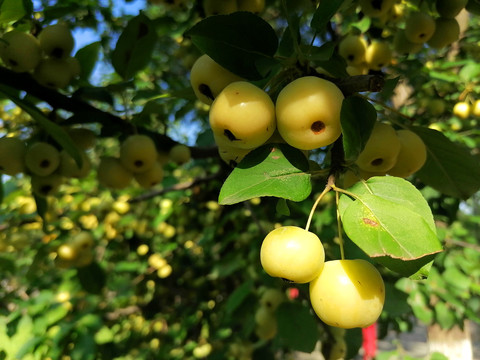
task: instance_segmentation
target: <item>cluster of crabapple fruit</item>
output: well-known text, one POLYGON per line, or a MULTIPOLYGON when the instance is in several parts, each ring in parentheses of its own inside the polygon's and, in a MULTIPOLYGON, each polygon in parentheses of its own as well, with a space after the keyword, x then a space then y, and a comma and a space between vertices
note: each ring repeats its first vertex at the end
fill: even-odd
POLYGON ((262 243, 260 253, 261 264, 266 273, 273 277, 281 278, 291 282, 300 283, 309 283, 310 302, 317 316, 328 325, 345 329, 359 327, 366 327, 374 323, 382 313, 385 297, 385 286, 381 275, 374 265, 363 259, 346 260, 346 259, 325 261, 325 256, 323 244, 316 234, 296 226, 281 226, 268 233, 262 243))
POLYGON ((44 27, 36 37, 29 33, 14 29, 3 34, 0 44, 0 56, 5 66, 16 72, 27 72, 32 73, 34 79, 40 84, 47 87, 55 89, 62 89, 67 87, 73 79, 79 76, 81 71, 80 64, 76 58, 70 55, 74 47, 74 39, 68 26, 62 23, 58 23, 44 27))
POLYGON ((471 103, 467 101, 460 101, 456 103, 455 104, 452 111, 454 115, 462 119, 466 119, 470 116, 472 115, 476 117, 480 117, 480 100, 476 100, 472 103, 471 103))
POLYGON ((263 291, 259 300, 259 306, 255 313, 255 332, 259 339, 266 340, 272 339, 276 335, 278 326, 275 313, 279 305, 286 300, 285 294, 280 290, 273 288, 268 288, 263 291))
POLYGON ((369 45, 364 35, 357 33, 348 33, 339 43, 338 52, 347 62, 347 74, 352 75, 366 74, 370 70, 380 70, 391 63, 393 51, 399 55, 418 53, 426 44, 430 48, 438 50, 447 47, 458 39, 460 34, 460 27, 456 17, 467 4, 468 0, 437 0, 435 4, 436 13, 430 12, 426 9, 421 8, 414 10, 407 7, 404 3, 400 3, 393 0, 359 0, 360 11, 366 16, 370 17, 374 25, 383 29, 387 33, 382 34, 382 39, 373 39, 369 45), (385 38, 389 37, 393 32, 392 48, 385 38))
POLYGON ((426 161, 427 157, 427 148, 421 137, 414 132, 408 129, 401 129, 395 130, 392 125, 380 122, 376 122, 369 138, 364 148, 357 158, 356 163, 358 167, 358 171, 349 170, 345 173, 344 180, 344 187, 349 187, 361 179, 365 180, 373 176, 382 176, 387 175, 406 178, 413 174, 422 168, 426 161))
POLYGON ((225 69, 207 55, 201 55, 194 64, 191 70, 190 81, 197 98, 206 104, 211 105, 209 112, 209 121, 220 156, 227 163, 234 166, 250 151, 268 142, 284 142, 300 150, 310 150, 330 145, 341 136, 340 113, 344 96, 338 87, 331 82, 315 76, 304 76, 294 80, 281 89, 274 104, 269 94, 262 89, 225 69))
POLYGON ((67 132, 81 157, 82 161, 80 167, 69 153, 46 141, 32 141, 27 145, 26 141, 18 137, 4 137, 0 138, 0 174, 5 174, 11 176, 23 173, 31 177, 32 192, 39 196, 44 197, 54 194, 65 181, 65 179, 72 178, 83 178, 87 176, 91 169, 91 162, 85 151, 94 146, 95 140, 94 133, 85 128, 67 128, 67 132))
POLYGON ((129 186, 133 180, 143 188, 147 189, 159 184, 163 180, 164 174, 163 166, 170 160, 178 164, 182 164, 188 162, 191 156, 189 148, 182 144, 177 144, 172 147, 168 153, 158 152, 155 144, 153 140, 150 136, 142 134, 129 135, 120 145, 120 153, 118 157, 112 156, 101 156, 97 171, 97 178, 100 184, 108 188, 120 190, 129 186))

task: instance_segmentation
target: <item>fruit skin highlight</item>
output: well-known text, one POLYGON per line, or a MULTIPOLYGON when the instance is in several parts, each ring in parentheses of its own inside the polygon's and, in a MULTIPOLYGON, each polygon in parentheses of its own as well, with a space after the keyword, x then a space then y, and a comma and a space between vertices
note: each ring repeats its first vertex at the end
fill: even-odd
POLYGON ((328 325, 347 329, 358 327, 366 327, 376 322, 382 311, 385 299, 385 286, 382 277, 376 268, 366 260, 356 259, 352 260, 334 260, 325 262, 324 266, 319 276, 310 283, 310 300, 313 308, 318 317, 328 325))

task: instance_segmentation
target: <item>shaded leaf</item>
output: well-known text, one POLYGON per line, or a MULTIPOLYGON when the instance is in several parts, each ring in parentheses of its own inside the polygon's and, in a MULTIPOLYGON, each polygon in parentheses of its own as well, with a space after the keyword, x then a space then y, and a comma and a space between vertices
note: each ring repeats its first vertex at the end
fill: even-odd
POLYGON ((369 138, 372 130, 376 121, 377 113, 374 106, 364 99, 356 96, 352 96, 344 99, 342 104, 341 113, 342 139, 346 163, 355 161, 358 156, 363 149, 369 138))
POLYGON ((311 21, 310 26, 318 32, 322 33, 326 30, 326 26, 332 17, 338 10, 341 6, 344 0, 332 0, 328 1, 321 1, 318 6, 315 12, 311 21))
POLYGON ((267 196, 273 196, 295 201, 300 201, 305 199, 311 193, 311 188, 310 175, 305 172, 309 169, 308 161, 302 152, 285 144, 266 144, 250 152, 231 173, 224 183, 220 191, 219 198, 219 203, 225 205, 233 204, 256 197, 267 196))
POLYGON ((106 279, 105 271, 101 268, 99 264, 93 261, 91 264, 84 267, 78 268, 77 272, 80 283, 85 290, 90 293, 95 294, 99 294, 105 285, 106 279))
POLYGON ((273 57, 278 48, 278 38, 272 27, 263 19, 249 12, 237 12, 227 15, 210 16, 195 25, 185 33, 200 50, 207 54, 215 61, 232 72, 249 80, 258 80, 264 78, 277 62, 273 57))
POLYGON ((421 181, 446 195, 463 199, 467 199, 480 189, 480 164, 479 159, 470 154, 469 150, 451 141, 440 132, 435 130, 422 127, 412 127, 411 130, 418 134, 422 139, 427 147, 427 160, 425 164, 416 174, 421 181))
POLYGON ((4 24, 19 20, 27 14, 28 6, 25 6, 27 2, 26 1, 12 0, 2 0, 0 8, 0 23, 4 24))
POLYGON ((276 311, 276 316, 278 323, 278 332, 277 337, 281 345, 287 347, 288 349, 310 353, 313 351, 318 340, 317 322, 314 315, 311 313, 309 308, 298 303, 285 302, 280 305, 276 311))
POLYGON ((79 62, 81 68, 80 79, 87 81, 89 78, 96 64, 98 59, 101 46, 101 42, 94 42, 80 49, 76 52, 75 57, 79 62))
POLYGON ((253 284, 253 280, 249 280, 245 282, 240 286, 231 294, 227 300, 225 310, 226 308, 227 313, 233 313, 242 303, 251 292, 252 290, 253 284))
POLYGON ((150 60, 157 38, 156 32, 151 20, 141 12, 139 15, 131 19, 122 33, 119 38, 112 54, 112 64, 116 72, 125 79, 130 79, 139 71, 146 67, 150 60))

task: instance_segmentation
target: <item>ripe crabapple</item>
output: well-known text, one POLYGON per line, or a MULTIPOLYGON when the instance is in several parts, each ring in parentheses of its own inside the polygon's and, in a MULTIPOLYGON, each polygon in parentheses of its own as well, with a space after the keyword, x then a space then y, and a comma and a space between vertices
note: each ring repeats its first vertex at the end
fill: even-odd
POLYGON ((67 87, 70 83, 72 79, 72 68, 68 61, 64 59, 50 58, 42 59, 34 71, 33 76, 38 83, 46 87, 54 89, 63 89, 67 87))
POLYGON ((191 160, 191 151, 189 147, 183 144, 176 144, 171 148, 169 152, 169 156, 170 160, 179 165, 186 163, 191 160))
POLYGON ((471 110, 471 107, 469 103, 464 101, 460 101, 455 104, 453 108, 453 114, 458 117, 464 119, 468 118, 470 114, 471 110))
POLYGON ((44 142, 36 142, 27 148, 25 155, 25 164, 30 172, 36 175, 42 176, 46 176, 52 174, 58 167, 60 163, 60 153, 55 147, 48 143, 44 142))
POLYGON ((367 65, 370 69, 379 71, 384 67, 389 65, 392 59, 392 52, 390 48, 390 44, 384 41, 373 41, 367 48, 365 56, 366 61, 367 65))
POLYGON ((70 30, 66 24, 60 23, 49 25, 42 29, 38 36, 39 43, 42 49, 47 56, 60 59, 64 59, 68 57, 71 53, 74 47, 74 39, 70 30))
POLYGON ((338 46, 338 51, 339 55, 345 59, 349 65, 358 65, 365 61, 365 53, 367 48, 367 44, 363 37, 356 35, 348 35, 341 40, 338 46))
POLYGON ((259 301, 261 305, 262 306, 273 311, 275 311, 281 303, 285 301, 286 299, 285 293, 275 288, 268 288, 262 293, 259 301))
POLYGON ((208 55, 204 54, 197 59, 193 65, 190 74, 190 82, 195 94, 199 100, 205 104, 210 105, 222 90, 230 83, 243 80, 244 79, 234 74, 217 63, 211 58, 208 55))
POLYGON ((246 149, 253 149, 263 144, 268 140, 275 130, 276 126, 275 119, 275 107, 272 100, 266 92, 260 88, 246 81, 237 81, 226 86, 213 102, 209 114, 209 121, 218 146, 231 146, 246 149))
POLYGON ((162 182, 164 175, 162 164, 156 161, 152 167, 148 170, 144 172, 138 173, 134 173, 134 177, 137 183, 142 187, 147 189, 152 187, 162 182))
POLYGON ((331 82, 314 76, 305 76, 297 79, 291 82, 282 89, 277 98, 276 105, 277 127, 281 136, 289 145, 302 150, 310 150, 326 146, 331 144, 341 136, 340 113, 344 96, 338 87, 331 82))
POLYGON ((388 172, 389 175, 405 178, 416 172, 425 164, 427 157, 427 150, 424 142, 417 134, 410 130, 403 129, 397 131, 398 140, 400 140, 401 146, 395 165, 388 172))
POLYGON ((407 17, 405 25, 405 35, 407 39, 413 43, 423 44, 431 38, 435 31, 435 21, 428 13, 422 12, 413 12, 407 17))
POLYGON ((263 269, 272 277, 278 277, 292 282, 301 283, 306 283, 317 277, 323 267, 325 256, 323 245, 317 235, 299 227, 293 226, 282 226, 271 231, 265 238, 261 246, 260 254, 260 258, 263 269))
POLYGON ((150 169, 156 161, 157 157, 157 150, 154 141, 149 136, 141 134, 135 134, 127 137, 122 143, 120 149, 120 160, 125 168, 134 173, 144 172, 150 169))
POLYGON ((238 165, 243 159, 251 150, 252 149, 243 149, 231 146, 230 146, 223 145, 218 147, 218 152, 220 157, 224 162, 232 167, 234 167, 238 165))
POLYGON ((42 55, 39 41, 31 34, 16 30, 12 30, 4 34, 0 43, 0 57, 7 67, 16 72, 28 72, 34 70, 39 63, 42 55))
POLYGON ((358 327, 362 328, 370 325, 376 321, 382 312, 385 298, 385 286, 382 277, 379 272, 370 262, 360 259, 352 260, 334 260, 325 262, 324 268, 316 278, 310 282, 310 300, 313 308, 318 317, 328 325, 347 329, 358 327))
POLYGON ((60 153, 60 162, 58 170, 59 174, 66 177, 71 178, 82 178, 86 177, 89 173, 91 169, 91 162, 89 158, 84 151, 79 151, 80 155, 82 159, 82 165, 80 168, 74 158, 67 152, 63 149, 60 153))
POLYGON ((117 158, 109 156, 103 156, 100 160, 97 170, 97 178, 100 184, 106 187, 114 189, 122 189, 128 186, 131 182, 133 178, 133 173, 127 169, 123 166, 121 161, 117 158))
POLYGON ((361 170, 368 172, 372 172, 376 173, 381 172, 386 172, 394 166, 400 150, 401 145, 394 128, 389 124, 377 122, 374 127, 368 140, 364 148, 357 158, 356 163, 361 170))
POLYGON ((427 42, 428 46, 435 49, 441 49, 446 47, 454 42, 458 40, 460 33, 460 27, 458 21, 454 18, 435 18, 436 27, 435 25, 435 31, 431 38, 427 42))
POLYGON ((61 175, 56 173, 53 173, 45 176, 41 176, 33 174, 31 177, 31 181, 32 191, 36 194, 41 197, 46 197, 56 193, 65 180, 61 175))

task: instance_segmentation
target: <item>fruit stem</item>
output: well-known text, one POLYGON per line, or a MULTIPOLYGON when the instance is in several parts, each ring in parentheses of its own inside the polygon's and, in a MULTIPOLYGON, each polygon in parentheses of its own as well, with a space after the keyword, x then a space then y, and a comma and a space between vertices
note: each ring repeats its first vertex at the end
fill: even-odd
POLYGON ((322 192, 318 197, 313 205, 309 215, 305 229, 307 231, 308 231, 311 223, 312 218, 316 208, 321 200, 324 196, 327 193, 332 189, 332 185, 334 181, 334 178, 332 174, 328 179, 327 184, 323 191, 322 192))
POLYGON ((337 223, 338 240, 339 242, 341 260, 345 260, 344 247, 344 243, 343 239, 342 226, 340 214, 339 209, 339 196, 340 192, 336 191, 335 192, 336 205, 337 223))

